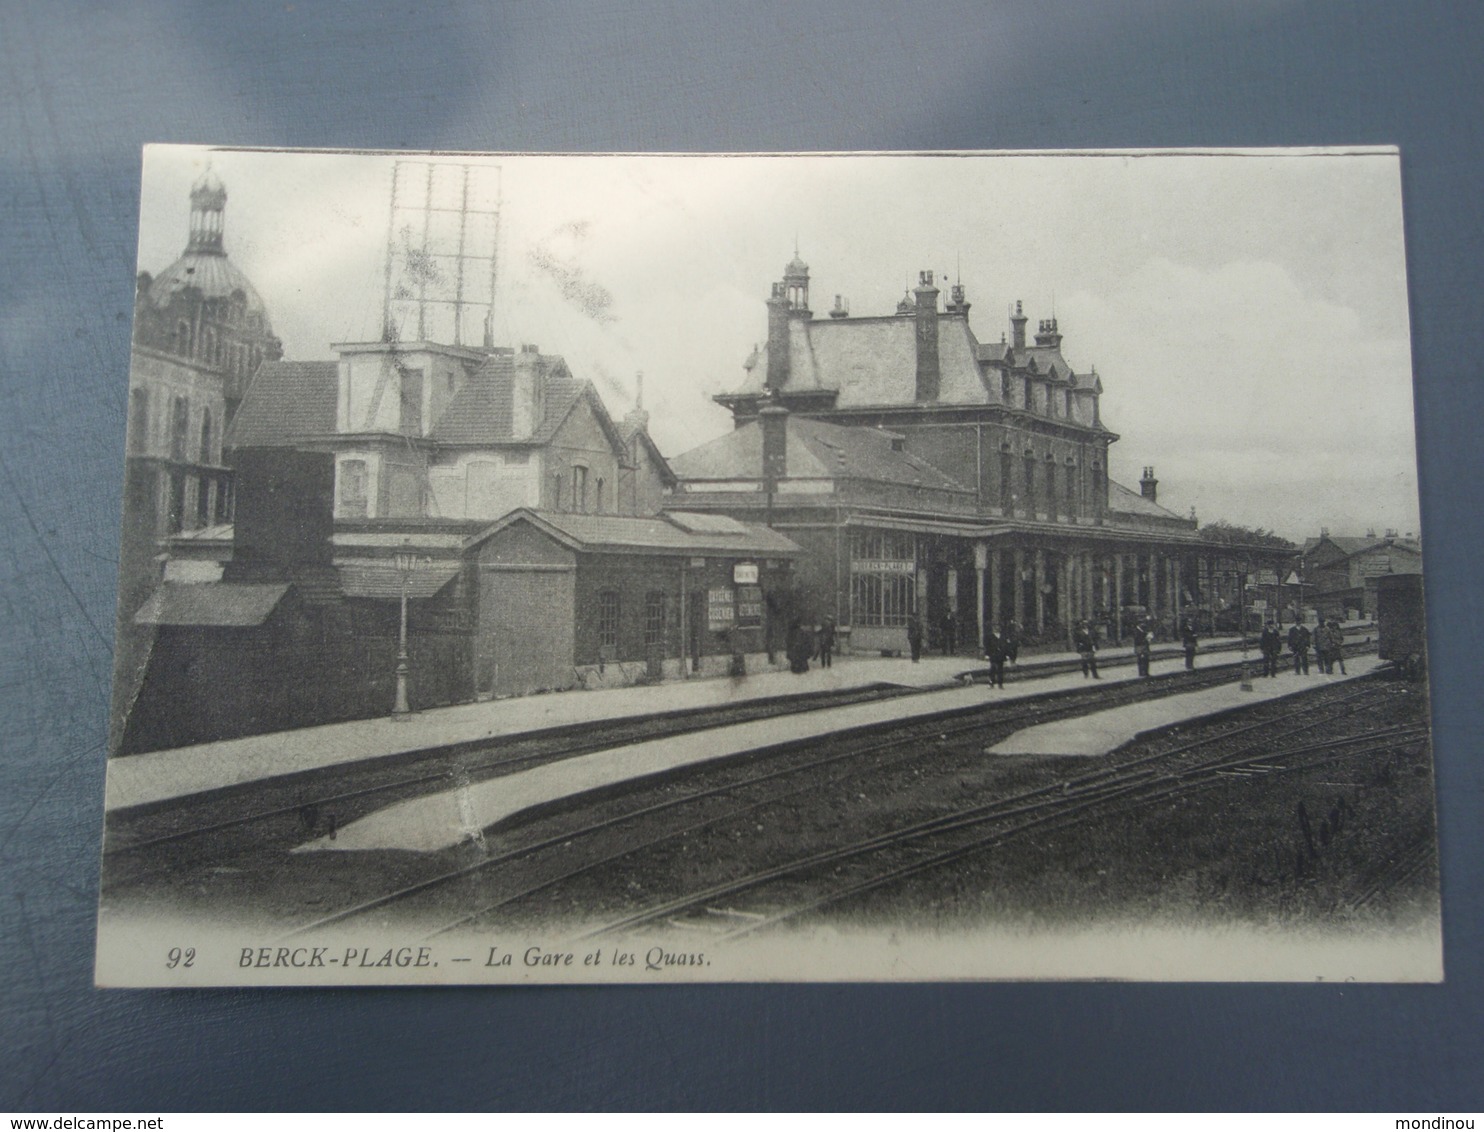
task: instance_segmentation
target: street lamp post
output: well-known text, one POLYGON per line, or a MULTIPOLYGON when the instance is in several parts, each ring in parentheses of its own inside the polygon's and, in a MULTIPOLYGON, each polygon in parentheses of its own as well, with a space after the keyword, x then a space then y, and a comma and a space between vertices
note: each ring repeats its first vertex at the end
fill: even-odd
POLYGON ((407 692, 407 679, 409 669, 407 647, 407 615, 408 585, 412 574, 419 565, 408 538, 394 556, 394 563, 400 577, 400 620, 398 652, 395 673, 395 698, 392 713, 394 719, 406 719, 411 715, 407 692))
POLYGON ((1239 620, 1241 636, 1242 658, 1241 681, 1240 690, 1249 692, 1254 690, 1250 673, 1247 626, 1246 617, 1247 613, 1245 597, 1248 563, 1244 561, 1241 565, 1239 579, 1239 620))

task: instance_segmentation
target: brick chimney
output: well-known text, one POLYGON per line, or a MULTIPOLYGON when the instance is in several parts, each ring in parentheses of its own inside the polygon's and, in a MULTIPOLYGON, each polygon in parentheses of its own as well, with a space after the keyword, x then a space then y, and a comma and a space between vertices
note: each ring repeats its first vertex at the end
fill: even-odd
POLYGON ((776 403, 769 403, 760 409, 758 416, 762 440, 762 472, 766 489, 770 492, 775 488, 777 481, 787 476, 787 424, 789 413, 787 409, 776 403))
POLYGON ((841 294, 836 294, 834 307, 829 312, 830 319, 842 319, 849 316, 848 305, 843 300, 841 294))
POLYGON ((515 440, 527 439, 535 433, 544 415, 544 408, 542 404, 543 384, 540 369, 540 355, 537 345, 523 344, 512 360, 512 433, 515 440))
POLYGON ((914 291, 915 300, 916 380, 915 401, 928 402, 938 400, 940 376, 937 302, 939 291, 934 285, 932 271, 924 271, 919 273, 919 285, 914 291))
POLYGON ((1143 475, 1140 481, 1141 495, 1152 503, 1157 503, 1157 491, 1158 481, 1154 476, 1152 466, 1146 466, 1143 471, 1143 475))
POLYGON ((1059 348, 1062 338, 1059 332, 1057 320, 1054 318, 1041 320, 1038 325, 1038 331, 1035 341, 1038 346, 1059 348))
POLYGON ((950 288, 950 300, 945 305, 945 313, 960 315, 967 317, 971 305, 966 298, 966 291, 961 282, 957 282, 950 288))
POLYGON ((625 425, 636 431, 647 431, 647 426, 649 422, 649 414, 643 407, 643 374, 640 370, 636 375, 636 398, 634 408, 627 413, 624 418, 625 425))
POLYGON ((767 370, 765 384, 770 391, 780 391, 788 384, 791 368, 789 341, 789 306, 784 282, 775 282, 772 287, 772 294, 767 301, 768 315, 767 370))
POLYGON ((1012 346, 1017 349, 1023 349, 1027 346, 1025 332, 1027 320, 1023 313, 1021 300, 1017 300, 1010 320, 1012 328, 1012 346))

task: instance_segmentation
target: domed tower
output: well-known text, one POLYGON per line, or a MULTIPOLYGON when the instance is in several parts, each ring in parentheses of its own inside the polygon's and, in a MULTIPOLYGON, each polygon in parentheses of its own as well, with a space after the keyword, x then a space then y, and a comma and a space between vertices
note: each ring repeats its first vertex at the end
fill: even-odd
POLYGON ((808 295, 809 281, 809 268, 800 258, 796 249, 794 257, 785 267, 783 282, 788 305, 791 312, 808 316, 810 312, 808 295))
POLYGON ((266 306, 250 280, 230 261, 224 246, 224 223, 227 189, 209 168, 191 187, 188 241, 183 255, 157 276, 140 272, 136 295, 134 345, 183 363, 206 374, 220 376, 227 417, 233 413, 252 374, 262 361, 282 358, 282 344, 273 333, 266 306))

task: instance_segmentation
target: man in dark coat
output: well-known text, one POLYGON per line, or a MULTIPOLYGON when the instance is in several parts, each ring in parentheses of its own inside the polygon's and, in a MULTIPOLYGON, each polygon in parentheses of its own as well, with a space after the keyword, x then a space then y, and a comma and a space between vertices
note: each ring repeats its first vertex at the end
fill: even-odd
POLYGON ((1276 677, 1279 661, 1282 649, 1282 638, 1275 623, 1265 623, 1259 642, 1260 651, 1263 657, 1263 670, 1262 675, 1268 677, 1276 677))
POLYGON ((1300 622, 1295 624, 1290 628, 1287 639, 1289 647, 1293 655, 1294 674, 1309 675, 1309 652, 1311 641, 1311 634, 1307 627, 1300 622))
POLYGON ((796 620, 790 625, 787 644, 787 650, 791 671, 797 674, 803 674, 809 672, 809 659, 813 649, 812 635, 807 628, 796 620))
POLYGON ((1151 626, 1147 619, 1141 619, 1135 623, 1132 634, 1134 653, 1139 677, 1146 677, 1150 675, 1150 667, 1152 636, 1151 626))
POLYGON ((1017 620, 1012 619, 1008 624, 1004 637, 1005 641, 1006 657, 1010 663, 1018 665, 1018 652, 1021 641, 1021 626, 1017 620))
POLYGON ((836 628, 833 616, 826 615, 821 626, 817 641, 819 655, 822 667, 827 668, 832 667, 832 657, 836 640, 836 628))
POLYGON ((1197 647, 1197 636, 1192 617, 1185 617, 1181 623, 1180 635, 1184 652, 1185 666, 1187 670, 1194 670, 1197 647))
POLYGON ((988 631, 986 643, 986 657, 990 665, 990 685, 1004 688, 1004 673, 1007 656, 1007 648, 1004 636, 997 630, 992 627, 988 631))
POLYGON ((952 610, 945 612, 941 623, 942 641, 942 649, 945 656, 955 655, 957 645, 956 634, 956 619, 952 610))
POLYGON ((921 620, 915 615, 911 615, 908 620, 907 627, 907 634, 911 657, 913 663, 918 663, 921 655, 924 634, 921 620))
POLYGON ((1084 678, 1101 678, 1098 672, 1096 657, 1097 641, 1088 621, 1084 620, 1079 622, 1074 633, 1073 644, 1080 657, 1084 678))

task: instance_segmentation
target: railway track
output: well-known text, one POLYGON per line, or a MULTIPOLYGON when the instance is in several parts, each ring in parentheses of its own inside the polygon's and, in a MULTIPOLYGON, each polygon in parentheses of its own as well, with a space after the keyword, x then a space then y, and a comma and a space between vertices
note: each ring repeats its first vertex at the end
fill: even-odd
MULTIPOLYGON (((1223 782, 1234 770, 1253 769, 1263 777, 1311 769, 1322 764, 1428 739, 1427 725, 1404 725, 1355 736, 1274 748, 1265 743, 1193 764, 1172 763, 1207 745, 1228 742, 1234 733, 1227 732, 983 805, 968 807, 926 821, 797 858, 636 912, 589 932, 584 938, 621 933, 661 921, 674 928, 703 931, 720 941, 751 934, 956 861, 1033 832, 1051 832, 1096 815, 1101 817, 1148 808, 1177 796, 1223 782), (717 903, 744 894, 751 894, 755 908, 716 907, 717 903), (841 876, 841 864, 859 865, 854 873, 841 876), (789 899, 789 888, 801 890, 805 896, 789 899)), ((1338 717, 1338 712, 1295 728, 1293 733, 1318 727, 1338 717)))
MULTIPOLYGON (((265 843, 294 845, 309 837, 324 835, 376 809, 428 791, 469 784, 644 739, 655 739, 753 720, 918 694, 923 690, 895 685, 871 685, 861 688, 758 701, 722 708, 704 708, 621 720, 601 727, 573 726, 493 741, 482 740, 432 749, 415 755, 352 768, 338 766, 216 791, 198 798, 156 803, 108 815, 105 831, 105 861, 120 861, 166 850, 165 868, 174 859, 221 862, 265 843)), ((1185 690, 1225 679, 1240 663, 1230 662, 1154 678, 1163 686, 1185 690)), ((141 865, 126 874, 137 879, 141 865)))
MULTIPOLYGON (((756 760, 749 760, 745 774, 709 772, 715 783, 592 819, 581 825, 558 824, 550 832, 325 916, 298 930, 302 933, 394 911, 420 923, 450 905, 472 905, 472 910, 436 929, 435 935, 465 927, 497 910, 524 900, 629 855, 794 800, 799 796, 921 763, 944 743, 969 735, 1002 737, 1024 726, 1154 697, 1150 693, 1173 694, 1230 679, 1230 675, 1211 668, 1181 675, 1162 686, 1158 681, 1071 690, 986 711, 982 706, 912 721, 891 729, 891 735, 862 744, 863 735, 842 734, 831 738, 828 753, 810 756, 822 743, 783 744, 774 751, 769 768, 756 771, 756 760), (529 867, 517 877, 509 867, 524 862, 529 867)), ((1346 703, 1366 693, 1360 691, 1343 698, 1346 703)))

